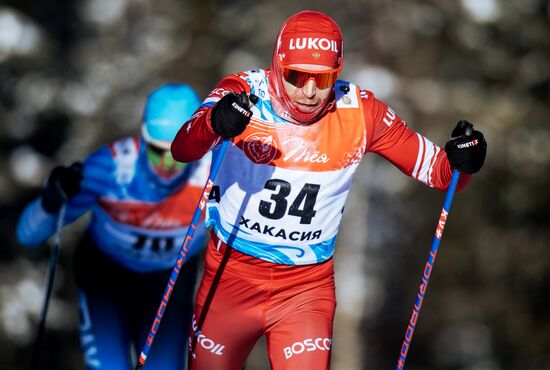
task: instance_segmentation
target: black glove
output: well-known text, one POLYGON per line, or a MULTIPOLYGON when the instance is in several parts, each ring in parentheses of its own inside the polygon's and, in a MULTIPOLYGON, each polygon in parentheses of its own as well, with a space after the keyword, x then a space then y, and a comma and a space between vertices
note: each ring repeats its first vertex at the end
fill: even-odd
POLYGON ((460 120, 455 128, 452 132, 450 140, 446 143, 445 148, 450 165, 462 172, 470 174, 478 172, 483 165, 486 157, 487 145, 483 134, 479 131, 473 130, 473 125, 469 122, 465 120, 460 120))
POLYGON ((59 166, 54 168, 51 172, 42 191, 42 207, 49 213, 54 213, 58 212, 62 204, 78 193, 80 190, 80 184, 83 178, 83 164, 79 162, 75 162, 69 166, 59 166))
POLYGON ((211 120, 212 129, 219 135, 226 139, 228 139, 237 136, 243 132, 250 121, 252 114, 250 108, 250 102, 255 105, 259 98, 253 94, 247 96, 246 92, 242 92, 239 96, 235 93, 230 93, 221 98, 212 109, 211 120))

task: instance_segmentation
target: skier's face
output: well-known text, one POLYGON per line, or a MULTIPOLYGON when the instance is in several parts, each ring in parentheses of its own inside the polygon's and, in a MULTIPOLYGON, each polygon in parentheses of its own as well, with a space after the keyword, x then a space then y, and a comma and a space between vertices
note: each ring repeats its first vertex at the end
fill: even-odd
POLYGON ((283 84, 286 93, 295 108, 303 113, 309 113, 313 112, 328 98, 336 80, 338 75, 338 70, 325 66, 309 64, 296 64, 282 68, 283 84))
POLYGON ((154 145, 150 143, 147 143, 147 156, 149 163, 156 174, 161 177, 165 179, 169 179, 175 176, 181 172, 186 165, 186 163, 177 162, 173 158, 169 149, 164 149, 154 145))

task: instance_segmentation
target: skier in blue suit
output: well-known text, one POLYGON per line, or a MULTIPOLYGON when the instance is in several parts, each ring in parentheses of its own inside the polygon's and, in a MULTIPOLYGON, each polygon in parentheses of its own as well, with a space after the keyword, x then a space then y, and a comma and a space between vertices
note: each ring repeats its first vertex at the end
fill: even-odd
MULTIPOLYGON (((103 146, 79 163, 53 168, 39 198, 25 208, 17 226, 17 237, 21 244, 28 246, 39 245, 55 233, 57 220, 62 205, 66 204, 64 224, 71 223, 91 210, 91 219, 84 237, 75 250, 73 264, 79 299, 81 345, 87 369, 127 370, 133 368, 132 360, 142 347, 175 262, 209 171, 209 157, 190 163, 176 163, 170 153, 170 144, 181 125, 188 120, 201 103, 192 88, 184 84, 167 84, 154 91, 148 96, 144 110, 141 136, 124 138, 103 146)), ((190 324, 197 267, 195 255, 205 246, 206 232, 201 222, 173 293, 147 362, 148 369, 181 370, 185 367, 187 339, 190 324)))

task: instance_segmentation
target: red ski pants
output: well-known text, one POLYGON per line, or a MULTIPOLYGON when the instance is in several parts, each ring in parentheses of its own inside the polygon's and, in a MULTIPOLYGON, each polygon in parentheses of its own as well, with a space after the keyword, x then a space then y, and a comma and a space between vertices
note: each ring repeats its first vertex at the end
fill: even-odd
POLYGON ((265 333, 270 364, 273 370, 321 370, 330 368, 333 318, 336 305, 333 264, 332 259, 320 264, 301 266, 279 265, 248 256, 226 246, 213 236, 207 248, 204 274, 197 294, 195 311, 190 339, 190 370, 240 370, 258 339, 265 333), (221 274, 215 278, 221 263, 221 274))

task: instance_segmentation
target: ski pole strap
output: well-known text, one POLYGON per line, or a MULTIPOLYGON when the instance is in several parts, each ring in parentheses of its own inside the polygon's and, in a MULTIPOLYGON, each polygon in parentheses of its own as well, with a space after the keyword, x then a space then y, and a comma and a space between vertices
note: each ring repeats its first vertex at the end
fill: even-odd
POLYGON ((425 296, 430 277, 435 261, 438 250, 450 209, 460 175, 459 171, 455 169, 453 172, 450 184, 445 197, 443 208, 441 212, 430 251, 423 273, 412 314, 410 318, 401 349, 398 360, 396 370, 403 370, 406 358, 417 323, 420 314, 420 310, 425 296))
POLYGON ((204 187, 188 229, 178 257, 172 271, 150 330, 139 357, 135 370, 140 370, 145 363, 148 355, 161 322, 164 313, 175 285, 181 269, 187 258, 187 254, 194 237, 195 232, 202 214, 204 210, 218 172, 226 152, 230 144, 230 140, 223 140, 211 166, 209 177, 204 187))
POLYGON ((55 245, 60 246, 61 242, 61 238, 62 230, 64 225, 64 221, 66 210, 66 203, 63 203, 61 207, 60 208, 56 224, 56 232, 54 236, 54 241, 53 241, 55 245))

